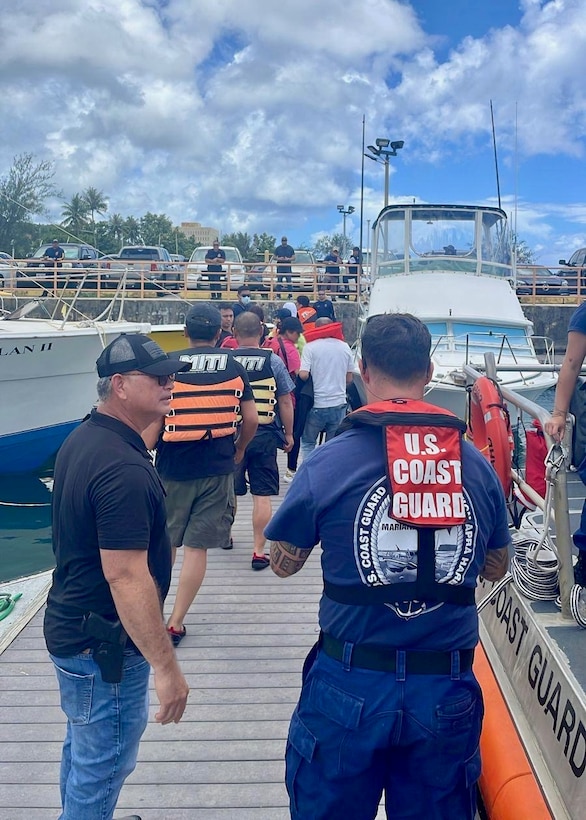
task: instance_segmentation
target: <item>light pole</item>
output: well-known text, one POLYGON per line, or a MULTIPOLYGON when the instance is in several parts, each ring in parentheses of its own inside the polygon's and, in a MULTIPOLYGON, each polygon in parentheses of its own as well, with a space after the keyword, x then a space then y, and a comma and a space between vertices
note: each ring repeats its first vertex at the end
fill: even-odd
POLYGON ((389 199, 389 158, 397 155, 398 150, 402 149, 404 145, 404 141, 391 141, 385 138, 378 138, 375 140, 376 146, 371 145, 367 146, 367 151, 371 153, 366 153, 363 155, 374 161, 383 163, 385 170, 385 174, 384 205, 387 208, 389 199))
POLYGON ((343 235, 344 243, 343 256, 346 257, 347 253, 346 222, 346 216, 354 213, 355 209, 353 206, 349 206, 346 209, 345 205, 338 205, 337 209, 343 216, 343 235))

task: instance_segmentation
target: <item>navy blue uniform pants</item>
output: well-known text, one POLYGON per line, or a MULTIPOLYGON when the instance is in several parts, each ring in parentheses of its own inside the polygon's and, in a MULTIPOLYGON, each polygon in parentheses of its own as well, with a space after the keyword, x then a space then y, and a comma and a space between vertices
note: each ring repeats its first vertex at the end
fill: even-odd
POLYGON ((333 820, 338 817, 353 820, 373 820, 384 790, 387 817, 417 820, 473 820, 476 808, 476 782, 480 773, 479 742, 483 710, 480 688, 471 671, 453 675, 406 675, 400 671, 388 673, 347 666, 319 651, 314 662, 306 664, 305 677, 299 702, 292 717, 286 751, 286 780, 292 820, 333 820))

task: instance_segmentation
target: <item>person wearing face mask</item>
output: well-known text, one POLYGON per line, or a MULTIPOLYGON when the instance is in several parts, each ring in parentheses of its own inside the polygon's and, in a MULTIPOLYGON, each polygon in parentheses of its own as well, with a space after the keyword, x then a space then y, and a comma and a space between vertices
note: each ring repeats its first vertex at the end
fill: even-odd
POLYGON ((234 320, 242 313, 247 310, 251 302, 251 294, 247 285, 242 285, 237 289, 238 298, 238 302, 234 303, 233 306, 234 320))

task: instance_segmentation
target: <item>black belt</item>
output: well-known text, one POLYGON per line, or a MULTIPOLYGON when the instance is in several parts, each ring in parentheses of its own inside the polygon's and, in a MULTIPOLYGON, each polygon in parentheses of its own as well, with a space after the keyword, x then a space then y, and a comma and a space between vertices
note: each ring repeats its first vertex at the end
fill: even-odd
MULTIPOLYGON (((454 668, 454 654, 459 655, 459 672, 469 671, 472 667, 475 649, 459 650, 453 652, 397 650, 375 645, 359 644, 353 644, 348 665, 378 671, 395 672, 397 668, 397 652, 404 652, 405 658, 405 672, 413 674, 443 674, 450 675, 454 668)), ((344 652, 347 642, 339 640, 326 633, 322 633, 320 637, 320 647, 328 656, 339 661, 344 661, 344 652)))

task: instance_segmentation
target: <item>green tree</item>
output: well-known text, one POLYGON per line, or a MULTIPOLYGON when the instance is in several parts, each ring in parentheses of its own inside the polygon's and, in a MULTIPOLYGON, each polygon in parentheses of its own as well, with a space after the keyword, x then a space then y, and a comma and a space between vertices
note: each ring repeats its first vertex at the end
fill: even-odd
POLYGON ((88 220, 89 210, 86 202, 82 194, 75 194, 68 203, 63 206, 62 211, 63 219, 61 225, 70 232, 75 242, 83 239, 83 234, 88 232, 88 220))
POLYGON ((335 246, 345 258, 344 251, 345 246, 352 247, 352 240, 347 237, 345 241, 343 235, 339 233, 336 233, 332 235, 325 235, 316 241, 313 250, 313 251, 317 259, 323 259, 330 251, 335 246))
POLYGON ((274 253, 276 245, 276 237, 275 237, 264 232, 260 235, 254 233, 251 250, 254 259, 262 260, 266 251, 270 254, 274 253))
MULTIPOLYGON (((58 193, 53 183, 54 171, 53 164, 48 161, 36 162, 33 153, 24 153, 15 157, 7 175, 0 179, 0 249, 5 250, 10 249, 12 240, 20 244, 25 242, 21 237, 25 223, 29 222, 31 216, 42 213, 45 199, 58 193)), ((29 251, 21 248, 22 255, 29 251)))
POLYGON ((174 227, 170 219, 165 214, 154 214, 148 211, 140 220, 140 231, 144 244, 149 245, 162 245, 172 252, 172 250, 175 246, 174 235, 174 227))
POLYGON ((516 250, 516 255, 517 263, 522 264, 534 264, 536 260, 535 259, 534 252, 528 245, 525 240, 520 240, 516 234, 512 233, 511 237, 513 246, 516 250))
POLYGON ((139 221, 133 217, 128 217, 124 222, 124 230, 123 235, 121 238, 121 244, 136 244, 142 242, 141 225, 139 221))
POLYGON ((83 199, 90 213, 91 219, 92 231, 94 239, 94 247, 97 243, 96 229, 95 214, 104 214, 108 208, 108 202, 102 191, 100 191, 93 187, 88 187, 82 194, 83 199))
POLYGON ((108 231, 118 250, 122 246, 124 238, 125 226, 125 220, 118 212, 109 217, 107 224, 108 226, 108 231))
POLYGON ((244 260, 250 260, 253 255, 252 241, 249 233, 237 232, 235 233, 225 234, 220 238, 221 245, 233 246, 238 248, 244 260))

